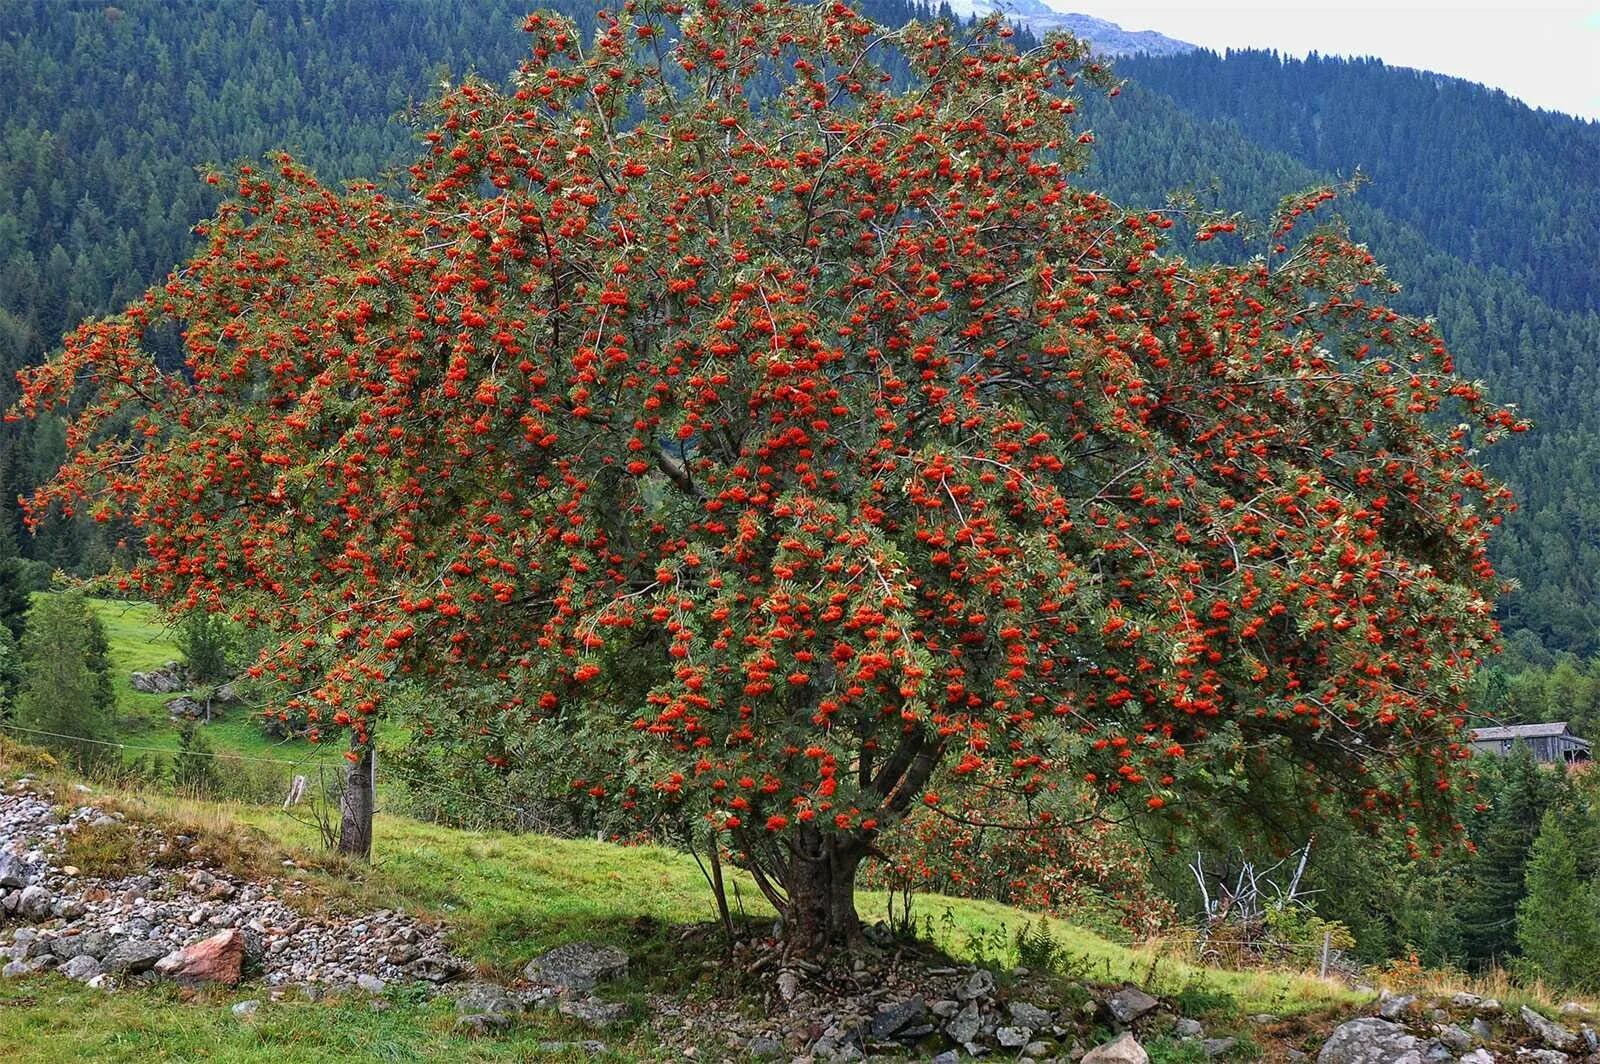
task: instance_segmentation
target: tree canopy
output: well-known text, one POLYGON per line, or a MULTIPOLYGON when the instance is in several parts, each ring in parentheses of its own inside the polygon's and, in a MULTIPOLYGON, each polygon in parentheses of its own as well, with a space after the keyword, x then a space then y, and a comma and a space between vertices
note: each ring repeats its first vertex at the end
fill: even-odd
POLYGON ((197 256, 119 316, 80 327, 51 362, 25 374, 20 414, 67 414, 67 464, 32 503, 137 526, 146 558, 124 582, 175 610, 225 610, 288 640, 256 664, 323 733, 349 728, 361 742, 399 681, 496 690, 474 727, 536 737, 552 771, 595 798, 708 826, 755 872, 800 939, 818 942, 851 931, 854 870, 883 831, 917 805, 981 815, 985 796, 1085 784, 1103 801, 1177 814, 1248 794, 1253 777, 1290 774, 1309 803, 1333 796, 1360 816, 1423 820, 1448 806, 1467 680, 1494 639, 1498 584, 1485 547, 1510 498, 1477 464, 1476 447, 1522 425, 1459 378, 1433 324, 1388 308, 1393 287, 1367 250, 1315 219, 1333 192, 1290 199, 1251 260, 1198 266, 1163 250, 1175 225, 1208 240, 1235 222, 1124 208, 1072 181, 1092 137, 1075 125, 1074 87, 1107 81, 1080 43, 1061 35, 1019 54, 1005 25, 879 27, 843 4, 725 4, 630 3, 586 39, 560 16, 529 16, 532 53, 506 91, 474 79, 447 91, 402 194, 363 182, 335 191, 287 156, 238 172, 197 256), (166 370, 150 353, 152 336, 182 334, 183 367, 166 370))

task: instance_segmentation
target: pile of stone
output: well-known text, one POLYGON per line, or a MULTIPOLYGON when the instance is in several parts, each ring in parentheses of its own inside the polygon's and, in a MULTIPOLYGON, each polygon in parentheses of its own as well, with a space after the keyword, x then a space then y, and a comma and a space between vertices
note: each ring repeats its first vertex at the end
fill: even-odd
POLYGON ((233 985, 249 974, 270 986, 310 984, 380 990, 391 980, 448 981, 468 967, 445 947, 440 929, 388 909, 356 916, 306 915, 289 903, 299 886, 293 881, 257 883, 212 867, 192 837, 164 838, 147 825, 126 825, 121 815, 84 803, 60 815, 49 800, 23 781, 0 795, 0 961, 0 976, 15 977, 51 970, 107 990, 129 981, 167 979, 187 983, 212 982, 233 985), (87 828, 136 830, 143 854, 167 854, 166 868, 151 871, 143 861, 125 874, 94 877, 62 862, 62 851, 72 833, 87 828), (3 924, 18 924, 7 940, 3 924))
MULTIPOLYGON (((527 985, 511 988, 491 983, 474 983, 463 986, 456 997, 457 1031, 475 1035, 489 1035, 511 1026, 523 1014, 536 1011, 553 1011, 593 1027, 604 1027, 629 1017, 630 1009, 625 1003, 608 1001, 599 995, 600 986, 626 976, 630 957, 614 946, 575 941, 558 947, 532 960, 522 971, 527 985)), ((604 1042, 588 1040, 578 1043, 545 1042, 540 1048, 551 1053, 580 1051, 594 1056, 608 1050, 604 1042)))
MULTIPOLYGON (((769 971, 763 1009, 741 1009, 721 995, 692 1000, 666 995, 651 996, 649 1012, 657 1038, 686 1058, 833 1062, 893 1057, 949 1064, 978 1057, 1105 1064, 1143 1064, 1150 1058, 1140 1040, 1154 1036, 1191 1043, 1198 1057, 1225 1059, 1235 1040, 1208 1037, 1201 1023, 1182 1017, 1139 987, 1067 987, 1058 978, 1017 967, 1002 982, 987 968, 951 965, 947 958, 883 937, 857 951, 848 966, 825 967, 792 962, 769 971)), ((725 968, 760 969, 763 960, 739 946, 725 968)))
POLYGON ((1454 1061, 1460 1064, 1493 1064, 1497 1061, 1523 1061, 1532 1064, 1564 1064, 1574 1061, 1600 1061, 1600 1038, 1592 1024, 1595 1019, 1587 1008, 1574 1002, 1562 1007, 1559 1019, 1553 1019, 1525 1005, 1511 1011, 1496 1000, 1464 992, 1428 1001, 1413 995, 1393 995, 1386 992, 1379 997, 1374 1016, 1355 1018, 1335 1028, 1318 1053, 1317 1064, 1377 1064, 1382 1061, 1403 1064, 1431 1064, 1454 1061))

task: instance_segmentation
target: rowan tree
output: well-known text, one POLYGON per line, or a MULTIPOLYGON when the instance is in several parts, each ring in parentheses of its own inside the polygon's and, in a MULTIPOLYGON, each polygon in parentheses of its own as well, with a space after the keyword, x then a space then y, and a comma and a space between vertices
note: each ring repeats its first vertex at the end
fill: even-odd
POLYGON ((125 582, 173 610, 219 610, 290 637, 254 670, 285 685, 320 737, 349 729, 357 762, 396 680, 500 691, 471 729, 512 738, 515 756, 575 765, 561 782, 583 797, 702 826, 757 876, 798 946, 829 944, 855 931, 854 875, 885 829, 923 805, 981 809, 986 787, 1022 796, 1063 779, 1136 809, 1199 816, 1267 770, 1302 780, 1305 798, 1416 826, 1449 805, 1465 681, 1493 641, 1497 584, 1484 545, 1509 497, 1477 467, 1474 448, 1521 424, 1457 377, 1435 326, 1385 307, 1392 286, 1367 251, 1312 217, 1332 192, 1290 200, 1250 261, 1197 266, 1163 250, 1166 231, 1183 223, 1206 241, 1235 222, 1123 208, 1071 181, 1093 136, 1074 122, 1076 86, 1110 87, 1108 74, 1069 36, 1018 55, 1003 24, 875 26, 847 4, 628 2, 586 41, 560 17, 529 16, 532 55, 504 89, 473 80, 446 92, 406 189, 326 188, 289 157, 241 170, 198 255, 121 316, 78 329, 52 363, 26 374, 19 412, 68 411, 70 461, 32 504, 133 523, 148 557, 125 582), (184 365, 156 365, 145 338, 174 327, 183 333, 184 365))

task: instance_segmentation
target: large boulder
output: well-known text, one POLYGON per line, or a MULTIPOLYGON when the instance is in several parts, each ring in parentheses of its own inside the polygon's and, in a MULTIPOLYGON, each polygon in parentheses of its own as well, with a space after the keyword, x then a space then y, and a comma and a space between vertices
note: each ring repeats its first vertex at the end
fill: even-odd
POLYGON ((1337 1028, 1324 1045, 1317 1057, 1317 1064, 1423 1064, 1429 1045, 1408 1032, 1402 1027, 1385 1019, 1368 1017, 1350 1021, 1337 1028))
POLYGON ((197 720, 207 716, 207 706, 204 702, 188 696, 179 696, 166 702, 165 707, 170 717, 174 719, 189 720, 197 720))
POLYGON ((625 952, 615 947, 585 942, 576 942, 562 945, 530 961, 524 970, 525 977, 534 983, 571 990, 586 990, 594 988, 598 983, 620 977, 626 973, 629 959, 625 952))
POLYGON ((159 975, 186 984, 213 983, 236 985, 241 978, 245 951, 245 937, 238 929, 230 928, 208 938, 167 954, 156 963, 155 970, 159 975))
POLYGON ((1561 1024, 1549 1019, 1527 1006, 1522 1006, 1520 1010, 1521 1019, 1531 1033, 1551 1048, 1563 1051, 1576 1048, 1580 1037, 1577 1033, 1561 1024))
POLYGON ((1132 1035, 1126 1032, 1113 1041, 1092 1049, 1081 1058, 1080 1064, 1149 1064, 1149 1055, 1132 1035))
POLYGON ((146 672, 133 672, 130 677, 130 685, 135 691, 158 694, 172 693, 188 689, 191 685, 187 671, 181 663, 173 661, 157 669, 146 672))

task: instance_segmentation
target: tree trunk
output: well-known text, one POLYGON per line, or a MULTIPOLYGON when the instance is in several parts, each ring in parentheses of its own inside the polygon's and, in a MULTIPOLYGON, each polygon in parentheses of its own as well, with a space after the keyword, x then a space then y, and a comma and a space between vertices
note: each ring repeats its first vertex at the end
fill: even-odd
POLYGON ((865 847, 858 841, 811 829, 803 829, 796 840, 800 851, 790 860, 784 884, 789 901, 784 915, 785 933, 791 947, 812 954, 824 951, 830 947, 848 944, 861 930, 854 903, 856 875, 865 854, 865 847))
POLYGON ((340 805, 341 820, 337 852, 365 861, 370 859, 372 840, 372 820, 375 801, 374 796, 375 756, 370 738, 367 743, 360 743, 352 732, 351 748, 358 756, 348 769, 340 805))

